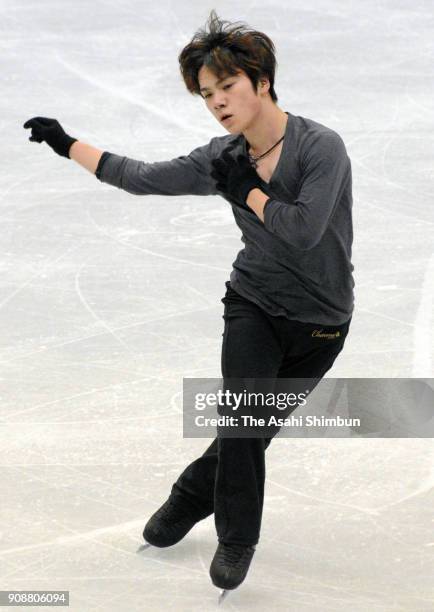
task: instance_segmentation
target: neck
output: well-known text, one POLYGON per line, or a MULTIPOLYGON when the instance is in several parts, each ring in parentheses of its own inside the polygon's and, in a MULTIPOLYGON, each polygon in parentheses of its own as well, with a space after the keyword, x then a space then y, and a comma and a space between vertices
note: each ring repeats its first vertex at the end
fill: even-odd
POLYGON ((262 109, 251 124, 242 132, 247 141, 250 154, 255 157, 267 151, 281 139, 285 132, 286 125, 288 120, 288 115, 275 104, 271 106, 262 109))

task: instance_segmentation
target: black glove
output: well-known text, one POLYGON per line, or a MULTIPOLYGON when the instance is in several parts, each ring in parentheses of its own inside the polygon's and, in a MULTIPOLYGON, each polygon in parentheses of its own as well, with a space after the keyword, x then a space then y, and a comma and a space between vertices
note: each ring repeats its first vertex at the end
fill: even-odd
POLYGON ((26 129, 31 128, 31 136, 28 140, 40 143, 44 140, 58 155, 69 158, 69 150, 72 144, 78 140, 66 134, 59 122, 57 120, 44 117, 35 117, 25 122, 23 126, 26 129))
POLYGON ((236 160, 229 154, 230 149, 236 145, 229 145, 223 152, 221 157, 212 161, 213 169, 211 176, 217 181, 216 186, 217 190, 225 193, 234 204, 250 212, 254 212, 246 203, 247 197, 250 191, 254 188, 262 188, 262 180, 254 169, 245 155, 239 154, 236 160))

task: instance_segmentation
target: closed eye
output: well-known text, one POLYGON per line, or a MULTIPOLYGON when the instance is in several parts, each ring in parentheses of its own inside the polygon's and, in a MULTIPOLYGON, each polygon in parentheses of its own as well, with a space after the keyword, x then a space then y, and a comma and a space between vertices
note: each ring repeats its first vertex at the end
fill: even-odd
MULTIPOLYGON (((227 89, 231 87, 232 87, 233 83, 229 84, 223 87, 223 89, 227 89)), ((210 94, 206 95, 205 94, 204 99, 206 99, 211 96, 210 95, 210 94)))

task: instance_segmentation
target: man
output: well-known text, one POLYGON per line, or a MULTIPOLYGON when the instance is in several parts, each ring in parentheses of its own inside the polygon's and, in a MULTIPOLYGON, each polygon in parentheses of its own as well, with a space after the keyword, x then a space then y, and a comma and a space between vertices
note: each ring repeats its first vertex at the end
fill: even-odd
MULTIPOLYGON (((230 134, 216 137, 186 155, 167 161, 148 163, 103 151, 68 136, 56 120, 37 116, 23 125, 32 128, 31 140, 48 143, 58 154, 71 158, 96 175, 98 179, 136 195, 220 195, 232 205, 234 218, 242 233, 243 248, 238 254, 226 286, 222 356, 223 379, 242 378, 276 379, 309 377, 318 380, 330 369, 344 345, 352 317, 354 300, 351 256, 352 236, 352 187, 351 164, 341 137, 334 131, 314 121, 280 109, 274 89, 275 60, 273 43, 265 34, 237 26, 225 27, 212 11, 209 32, 199 31, 179 55, 181 72, 189 92, 202 96, 205 106, 230 134)), ((263 505, 265 470, 264 453, 272 438, 226 438, 218 436, 201 457, 190 463, 173 485, 168 501, 150 518, 143 532, 147 543, 162 547, 178 543, 197 522, 214 513, 219 544, 210 567, 212 582, 223 589, 235 589, 245 578, 259 538, 263 505)))

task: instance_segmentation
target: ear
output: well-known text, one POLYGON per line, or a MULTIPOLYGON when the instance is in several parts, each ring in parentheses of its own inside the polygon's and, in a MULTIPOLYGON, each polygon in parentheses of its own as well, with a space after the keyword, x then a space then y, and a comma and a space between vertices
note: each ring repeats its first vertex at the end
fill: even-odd
POLYGON ((258 89, 260 93, 266 93, 269 91, 270 87, 270 82, 268 77, 264 76, 260 78, 258 84, 258 89))

